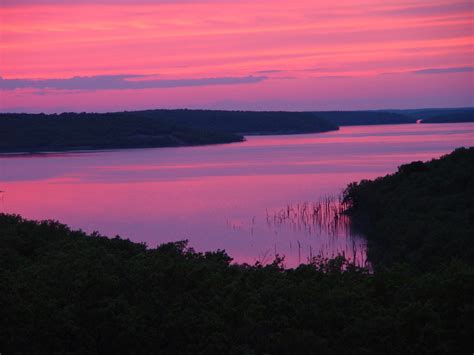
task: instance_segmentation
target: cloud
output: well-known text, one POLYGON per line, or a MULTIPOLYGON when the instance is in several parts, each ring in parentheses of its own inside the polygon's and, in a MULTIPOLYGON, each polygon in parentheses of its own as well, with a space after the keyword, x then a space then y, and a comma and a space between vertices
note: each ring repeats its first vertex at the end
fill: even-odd
POLYGON ((185 5, 208 4, 213 4, 217 5, 220 4, 233 3, 234 0, 0 0, 0 8, 18 8, 24 6, 58 6, 62 7, 75 6, 93 6, 97 5, 106 6, 127 5, 132 6, 139 5, 171 5, 176 4, 185 5))
POLYGON ((280 73, 284 72, 284 70, 263 70, 256 72, 259 74, 269 74, 280 73))
POLYGON ((303 72, 335 72, 340 71, 345 69, 346 68, 338 67, 329 68, 327 67, 316 67, 312 68, 306 68, 298 70, 298 71, 303 72))
POLYGON ((11 7, 25 5, 82 5, 80 4, 95 5, 99 4, 106 5, 111 5, 126 4, 130 5, 139 4, 146 4, 151 5, 156 4, 191 3, 204 3, 227 2, 232 0, 139 0, 135 1, 127 0, 2 0, 0 4, 2 6, 6 6, 11 7))
POLYGON ((451 67, 447 68, 431 68, 413 71, 413 73, 418 74, 436 74, 455 73, 472 72, 474 71, 474 67, 451 67))
POLYGON ((351 78, 351 76, 345 75, 326 75, 322 76, 317 76, 314 78, 325 79, 340 79, 351 78))
POLYGON ((97 75, 99 76, 80 77, 78 76, 70 78, 60 79, 5 79, 0 76, 0 90, 10 90, 26 88, 43 89, 70 90, 116 90, 137 89, 160 88, 194 87, 199 86, 222 85, 231 85, 257 83, 266 80, 266 76, 225 77, 181 79, 152 79, 148 76, 142 75, 97 75))
POLYGON ((422 16, 443 15, 457 13, 468 13, 473 11, 473 6, 472 2, 452 2, 444 4, 431 4, 419 6, 415 6, 403 7, 396 9, 381 11, 372 11, 373 14, 385 15, 406 16, 422 16))

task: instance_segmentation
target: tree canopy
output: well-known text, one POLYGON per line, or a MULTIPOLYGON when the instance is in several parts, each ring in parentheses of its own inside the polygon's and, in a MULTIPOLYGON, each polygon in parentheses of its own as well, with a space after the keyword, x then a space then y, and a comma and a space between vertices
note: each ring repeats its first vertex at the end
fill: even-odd
POLYGON ((339 129, 336 125, 306 113, 278 112, 251 112, 196 110, 154 110, 145 111, 106 113, 63 113, 59 115, 31 114, 0 114, 0 152, 29 152, 98 149, 169 147, 238 142, 243 140, 243 134, 270 134, 313 133, 339 129))
POLYGON ((378 178, 372 181, 366 180, 349 185, 345 192, 345 200, 351 207, 349 212, 354 222, 359 224, 365 230, 369 245, 369 258, 375 263, 390 264, 394 262, 406 262, 421 268, 432 268, 452 258, 458 258, 470 263, 474 262, 474 148, 460 148, 450 154, 426 163, 419 161, 400 166, 397 173, 378 178))

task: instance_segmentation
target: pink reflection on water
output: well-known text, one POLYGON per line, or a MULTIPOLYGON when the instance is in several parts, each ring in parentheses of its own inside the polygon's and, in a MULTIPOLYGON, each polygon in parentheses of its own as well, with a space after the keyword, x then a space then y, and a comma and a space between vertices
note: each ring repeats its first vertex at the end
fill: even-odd
POLYGON ((110 236, 118 235, 153 246, 165 242, 189 238, 190 245, 200 251, 206 250, 225 249, 237 262, 271 261, 275 254, 285 255, 287 266, 293 266, 313 255, 333 256, 342 253, 359 263, 365 262, 365 244, 363 238, 352 231, 348 222, 341 219, 335 229, 326 228, 329 220, 322 225, 300 217, 280 223, 268 223, 268 214, 275 213, 289 206, 318 203, 322 196, 339 194, 349 182, 366 178, 373 178, 396 170, 398 165, 414 160, 428 160, 449 152, 456 147, 471 145, 474 140, 474 124, 414 125, 346 127, 337 132, 310 135, 249 137, 246 142, 239 144, 185 148, 144 149, 97 152, 0 157, 0 190, 5 191, 0 199, 0 210, 10 213, 18 213, 28 218, 41 219, 54 219, 89 232, 96 230, 110 236))

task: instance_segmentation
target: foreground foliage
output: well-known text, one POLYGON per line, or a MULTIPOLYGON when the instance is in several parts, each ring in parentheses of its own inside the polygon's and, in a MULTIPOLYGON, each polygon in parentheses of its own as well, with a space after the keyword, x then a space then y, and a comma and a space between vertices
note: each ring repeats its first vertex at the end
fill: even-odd
POLYGON ((18 216, 0 215, 0 351, 5 354, 14 353, 162 353, 299 354, 314 353, 329 354, 470 353, 473 343, 472 320, 474 316, 474 270, 472 265, 454 260, 430 272, 422 274, 400 265, 371 274, 367 270, 350 265, 340 257, 333 260, 317 260, 292 270, 284 270, 281 258, 266 266, 233 265, 225 252, 196 253, 183 242, 165 244, 153 249, 119 238, 111 239, 70 230, 67 226, 51 221, 37 222, 24 220, 18 216))
POLYGON ((88 235, 53 221, 38 222, 25 220, 18 216, 0 214, 0 353, 76 353, 99 354, 122 353, 283 354, 438 354, 471 353, 474 348, 474 245, 474 148, 460 149, 440 159, 426 163, 416 162, 401 166, 398 173, 374 180, 351 184, 345 192, 345 200, 355 221, 367 231, 370 259, 375 267, 373 272, 351 265, 342 256, 329 260, 316 259, 295 269, 284 269, 284 259, 278 258, 270 265, 235 265, 224 251, 198 253, 188 247, 186 242, 169 243, 153 248, 118 238, 109 239, 97 234, 88 235))
POLYGON ((454 258, 473 264, 474 260, 474 148, 461 148, 441 158, 425 163, 417 161, 400 167, 397 173, 371 181, 365 180, 349 185, 345 192, 345 202, 351 206, 349 212, 365 231, 369 244, 369 259, 376 264, 388 265, 394 262, 405 262, 424 270, 433 268, 454 258))

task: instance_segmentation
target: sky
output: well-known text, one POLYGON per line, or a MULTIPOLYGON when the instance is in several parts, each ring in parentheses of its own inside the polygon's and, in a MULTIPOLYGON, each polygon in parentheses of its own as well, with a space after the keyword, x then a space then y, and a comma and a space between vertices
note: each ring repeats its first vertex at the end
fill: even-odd
POLYGON ((335 110, 474 106, 474 1, 439 0, 346 0, 330 1, 308 0, 68 0, 0 0, 0 112, 114 111, 161 108, 193 108, 243 110, 335 110))

